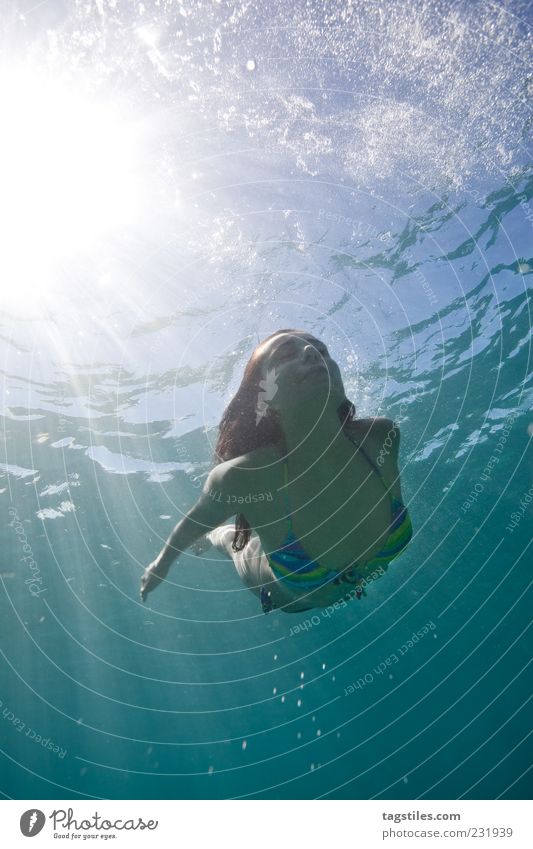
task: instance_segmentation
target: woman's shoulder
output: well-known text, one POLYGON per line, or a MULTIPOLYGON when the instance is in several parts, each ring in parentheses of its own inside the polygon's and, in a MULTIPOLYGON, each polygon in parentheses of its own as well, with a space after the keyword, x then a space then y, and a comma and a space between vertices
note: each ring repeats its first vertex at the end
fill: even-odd
POLYGON ((394 420, 382 416, 375 416, 374 418, 360 419, 355 419, 346 425, 347 431, 350 436, 358 442, 365 443, 368 447, 372 449, 372 453, 380 454, 385 448, 387 453, 396 463, 400 449, 400 429, 394 420))
POLYGON ((228 462, 235 468, 254 470, 259 470, 281 459, 282 455, 281 451, 275 444, 268 444, 253 449, 234 458, 228 462))
POLYGON ((383 444, 386 440, 390 440, 390 444, 398 451, 400 439, 400 429, 396 422, 390 418, 384 417, 373 417, 350 420, 345 426, 346 430, 355 438, 364 439, 368 439, 383 444))
POLYGON ((257 487, 261 479, 268 477, 272 472, 272 467, 281 460, 281 452, 273 445, 265 445, 221 463, 214 468, 221 489, 228 490, 238 494, 249 490, 252 484, 257 487))

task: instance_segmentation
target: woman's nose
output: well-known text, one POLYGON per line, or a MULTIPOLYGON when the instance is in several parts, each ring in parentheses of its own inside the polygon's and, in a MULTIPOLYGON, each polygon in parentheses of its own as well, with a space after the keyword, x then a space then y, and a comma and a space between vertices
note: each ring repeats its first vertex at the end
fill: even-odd
POLYGON ((319 362, 321 358, 319 353, 314 345, 310 344, 305 345, 304 350, 304 360, 311 362, 315 361, 319 362))

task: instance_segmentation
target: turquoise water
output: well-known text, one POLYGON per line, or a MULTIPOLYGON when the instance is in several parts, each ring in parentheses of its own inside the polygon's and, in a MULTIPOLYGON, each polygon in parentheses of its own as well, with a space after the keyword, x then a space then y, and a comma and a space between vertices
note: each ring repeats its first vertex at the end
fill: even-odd
POLYGON ((531 81, 526 47, 532 20, 526 6, 444 3, 362 4, 272 4, 268 18, 254 5, 155 7, 101 2, 93 4, 15 4, 1 26, 13 62, 25 60, 82 87, 88 99, 107 98, 141 138, 130 177, 140 203, 93 232, 111 201, 112 176, 107 179, 87 217, 89 186, 76 183, 84 158, 64 176, 59 157, 50 181, 62 199, 43 241, 24 216, 24 245, 14 266, 2 267, 1 335, 3 380, 0 563, 2 795, 7 798, 522 799, 531 794, 529 658, 532 463, 531 320, 533 173, 528 152, 531 81), (171 573, 172 584, 139 603, 139 578, 181 515, 192 506, 211 464, 217 424, 257 341, 280 327, 304 328, 327 341, 359 416, 388 415, 400 423, 402 487, 415 526, 413 542, 363 600, 341 610, 263 616, 258 600, 241 585, 231 562, 217 553, 184 555, 171 573), (70 251, 64 229, 93 236, 70 251))

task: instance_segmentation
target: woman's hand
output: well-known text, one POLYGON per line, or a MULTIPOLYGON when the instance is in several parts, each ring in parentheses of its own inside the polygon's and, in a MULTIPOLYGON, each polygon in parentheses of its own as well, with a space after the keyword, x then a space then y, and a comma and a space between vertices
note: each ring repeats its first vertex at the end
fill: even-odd
POLYGON ((155 559, 145 570, 141 580, 140 595, 143 603, 146 599, 147 594, 155 588, 166 576, 170 567, 155 559))

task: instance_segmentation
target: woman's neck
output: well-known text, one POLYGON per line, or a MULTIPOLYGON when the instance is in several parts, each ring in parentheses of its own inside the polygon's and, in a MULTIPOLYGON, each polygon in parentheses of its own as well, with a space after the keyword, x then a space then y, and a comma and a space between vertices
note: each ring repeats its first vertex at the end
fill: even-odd
POLYGON ((329 465, 338 456, 340 460, 346 457, 347 437, 336 411, 334 417, 323 415, 314 426, 304 429, 301 421, 282 421, 282 427, 284 432, 286 449, 286 460, 293 470, 304 472, 312 466, 329 465))

